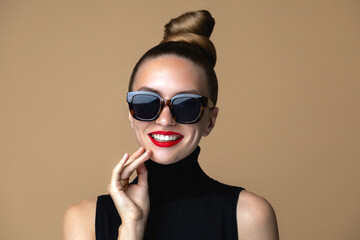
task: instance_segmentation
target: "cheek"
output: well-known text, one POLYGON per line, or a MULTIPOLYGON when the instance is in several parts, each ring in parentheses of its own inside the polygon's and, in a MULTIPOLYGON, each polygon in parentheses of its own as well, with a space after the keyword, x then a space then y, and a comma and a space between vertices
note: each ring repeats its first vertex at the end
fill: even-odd
POLYGON ((205 112, 204 115, 200 121, 199 120, 198 127, 197 126, 198 130, 197 130, 200 135, 203 136, 203 135, 206 131, 207 127, 209 123, 210 122, 206 119, 208 119, 208 116, 205 112))
POLYGON ((147 126, 146 122, 136 121, 138 120, 133 120, 131 123, 136 139, 139 143, 142 142, 143 142, 144 134, 145 130, 147 126))
POLYGON ((128 116, 130 124, 132 129, 134 130, 134 122, 133 124, 134 120, 131 114, 130 115, 130 111, 128 115, 128 116))
POLYGON ((197 122, 197 126, 190 126, 190 128, 186 131, 190 133, 192 139, 191 140, 195 142, 201 141, 200 140, 204 132, 204 126, 198 123, 197 122))

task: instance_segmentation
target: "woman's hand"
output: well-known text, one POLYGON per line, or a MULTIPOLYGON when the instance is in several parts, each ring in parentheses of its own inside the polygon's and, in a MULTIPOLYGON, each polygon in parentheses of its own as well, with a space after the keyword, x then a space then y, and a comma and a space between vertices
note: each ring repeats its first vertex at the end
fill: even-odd
POLYGON ((113 170, 111 180, 108 189, 122 221, 122 223, 119 229, 119 239, 142 239, 145 229, 150 207, 148 190, 147 173, 144 162, 149 159, 151 152, 143 147, 140 147, 135 153, 130 156, 126 153, 113 170), (129 185, 129 178, 136 169, 138 177, 138 183, 129 185))

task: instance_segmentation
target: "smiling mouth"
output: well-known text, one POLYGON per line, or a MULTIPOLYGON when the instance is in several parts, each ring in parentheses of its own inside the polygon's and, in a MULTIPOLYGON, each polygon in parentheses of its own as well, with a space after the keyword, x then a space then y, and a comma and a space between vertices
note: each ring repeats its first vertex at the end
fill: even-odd
POLYGON ((154 134, 150 134, 150 137, 159 142, 168 142, 175 141, 183 137, 180 135, 168 135, 154 134))
POLYGON ((161 147, 171 147, 175 145, 180 142, 183 138, 183 135, 180 134, 175 132, 171 132, 159 131, 158 132, 154 132, 149 134, 149 136, 151 140, 156 146, 161 147))

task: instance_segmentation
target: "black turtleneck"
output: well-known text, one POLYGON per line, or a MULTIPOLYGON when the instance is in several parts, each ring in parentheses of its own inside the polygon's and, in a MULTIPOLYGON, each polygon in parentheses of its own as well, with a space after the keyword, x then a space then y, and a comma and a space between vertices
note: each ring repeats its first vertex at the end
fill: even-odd
MULTIPOLYGON (((148 177, 150 201, 150 212, 144 239, 184 239, 188 240, 193 239, 237 239, 236 208, 238 196, 242 188, 225 185, 210 178, 203 172, 198 162, 198 157, 200 150, 198 146, 189 156, 175 163, 167 165, 158 164, 150 159, 145 163, 148 173, 148 177)), ((110 195, 104 195, 98 197, 95 223, 96 239, 117 239, 118 231, 121 221, 110 195)), ((133 183, 137 182, 136 178, 133 183)))
POLYGON ((190 155, 178 162, 167 165, 159 164, 149 159, 145 164, 148 171, 149 192, 152 205, 153 204, 167 203, 180 200, 185 197, 188 197, 195 194, 206 184, 208 177, 202 170, 197 160, 200 151, 200 147, 197 147, 190 155))

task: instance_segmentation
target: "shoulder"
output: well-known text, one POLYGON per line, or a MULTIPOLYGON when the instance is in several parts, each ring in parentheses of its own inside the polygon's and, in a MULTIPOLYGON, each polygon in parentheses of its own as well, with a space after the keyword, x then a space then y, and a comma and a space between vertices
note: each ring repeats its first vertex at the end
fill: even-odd
POLYGON ((244 190, 240 192, 237 205, 237 218, 238 232, 239 240, 244 239, 251 239, 274 240, 278 240, 278 232, 276 219, 274 210, 268 201, 261 197, 253 193, 244 190))
POLYGON ((85 200, 71 206, 66 210, 63 220, 63 240, 72 239, 87 239, 85 240, 95 239, 95 215, 96 209, 97 199, 90 200, 85 200))

